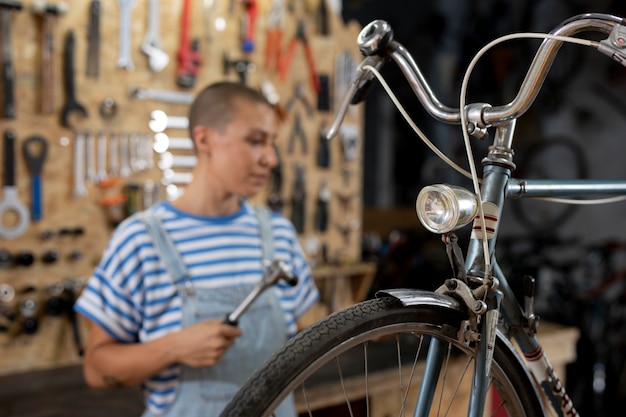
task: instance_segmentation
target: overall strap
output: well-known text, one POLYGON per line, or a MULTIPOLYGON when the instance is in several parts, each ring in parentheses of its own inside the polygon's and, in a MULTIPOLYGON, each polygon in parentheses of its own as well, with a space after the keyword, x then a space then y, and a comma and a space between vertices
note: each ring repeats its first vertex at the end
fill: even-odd
POLYGON ((274 243, 270 217, 271 219, 271 213, 267 207, 256 205, 252 205, 259 222, 262 250, 263 261, 264 265, 268 265, 273 261, 274 255, 274 243))
POLYGON ((150 235, 165 265, 168 272, 174 283, 178 286, 181 281, 184 281, 185 292, 189 295, 194 293, 189 274, 180 254, 164 227, 160 217, 153 213, 144 211, 135 214, 138 220, 145 224, 150 235))

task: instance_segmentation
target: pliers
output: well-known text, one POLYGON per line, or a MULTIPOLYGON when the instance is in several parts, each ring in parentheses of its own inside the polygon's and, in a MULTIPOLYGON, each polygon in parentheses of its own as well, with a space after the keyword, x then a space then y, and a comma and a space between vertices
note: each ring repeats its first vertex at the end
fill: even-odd
POLYGON ((304 48, 305 54, 312 83, 314 89, 318 94, 321 89, 319 80, 317 75, 312 51, 305 32, 305 22, 301 18, 298 22, 295 36, 291 40, 288 46, 285 56, 280 65, 279 78, 283 82, 286 78, 287 72, 294 54, 297 43, 301 42, 304 48))
POLYGON ((299 137, 301 143, 302 149, 303 154, 307 154, 308 150, 306 136, 302 124, 301 118, 299 113, 296 113, 294 117, 294 123, 293 128, 290 135, 288 146, 288 153, 291 154, 294 152, 295 142, 296 138, 299 137))

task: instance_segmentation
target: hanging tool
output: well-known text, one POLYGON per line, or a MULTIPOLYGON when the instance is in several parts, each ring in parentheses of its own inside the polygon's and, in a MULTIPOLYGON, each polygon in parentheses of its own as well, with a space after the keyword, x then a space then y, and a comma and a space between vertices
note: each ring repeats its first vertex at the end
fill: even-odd
POLYGON ((4 158, 4 175, 3 198, 0 202, 0 237, 7 238, 14 238, 24 233, 29 223, 29 215, 27 207, 18 199, 18 191, 15 180, 15 151, 16 135, 13 130, 9 129, 4 132, 3 154, 4 158), (6 214, 12 212, 16 215, 16 224, 11 226, 5 225, 2 221, 6 214))
POLYGON ((189 32, 190 26, 189 22, 190 6, 190 0, 184 0, 183 4, 180 43, 178 53, 178 64, 176 80, 177 85, 183 88, 192 88, 195 83, 195 78, 202 60, 198 52, 199 48, 199 42, 197 38, 189 42, 189 32))
POLYGON ((306 96, 305 89, 301 82, 296 82, 294 89, 294 93, 287 101, 285 105, 285 111, 290 112, 295 103, 298 101, 302 103, 309 117, 313 116, 314 112, 314 108, 310 103, 306 96))
POLYGON ((238 75, 241 83, 246 84, 247 80, 247 74, 256 71, 256 66, 251 60, 247 59, 243 59, 233 60, 229 59, 227 54, 225 51, 223 54, 223 60, 224 74, 228 75, 230 71, 230 68, 234 68, 238 75))
POLYGON ((67 3, 58 3, 54 4, 41 1, 34 1, 31 6, 32 12, 42 17, 42 23, 41 76, 41 113, 48 115, 54 113, 54 89, 53 84, 55 67, 52 61, 54 56, 54 49, 53 29, 54 23, 58 16, 66 13, 68 9, 67 3))
POLYGON ((76 198, 84 196, 87 194, 87 190, 85 186, 86 173, 85 164, 86 164, 85 133, 81 132, 76 132, 74 142, 74 180, 73 197, 76 198))
POLYGON ((131 20, 132 9, 136 3, 137 0, 117 0, 120 9, 119 28, 119 50, 117 67, 126 69, 131 72, 134 68, 132 60, 131 45, 132 44, 131 39, 131 20))
POLYGON ((242 0, 242 4, 243 4, 245 8, 245 12, 242 21, 242 32, 243 36, 242 45, 242 51, 245 53, 249 53, 253 52, 255 48, 254 37, 254 29, 257 17, 258 11, 258 6, 256 0, 242 0))
POLYGON ((226 316, 224 323, 234 326, 238 326, 238 321, 241 316, 247 309, 258 297, 263 291, 282 280, 283 280, 293 287, 297 284, 297 279, 287 264, 280 260, 274 260, 265 270, 262 279, 259 283, 253 290, 234 311, 226 316))
POLYGON ((87 49, 86 76, 94 78, 98 78, 99 74, 100 44, 100 27, 101 5, 99 0, 92 0, 89 9, 89 19, 87 41, 87 49))
POLYGON ((264 80, 261 85, 261 90, 266 99, 272 104, 281 121, 285 121, 287 116, 285 107, 280 103, 280 97, 276 88, 272 82, 268 80, 264 80))
POLYGON ((289 44, 283 60, 280 65, 279 77, 281 81, 285 81, 290 64, 294 55, 297 44, 301 43, 303 46, 310 76, 313 88, 317 94, 320 90, 320 86, 319 81, 315 67, 314 56, 307 38, 305 30, 305 23, 303 19, 300 19, 297 24, 297 28, 295 36, 291 40, 289 44))
POLYGON ((43 166, 47 155, 48 143, 44 137, 37 135, 31 135, 22 143, 22 152, 29 172, 31 176, 31 217, 34 222, 41 220, 42 216, 42 207, 43 203, 42 188, 42 179, 41 175, 43 166))
POLYGON ((22 2, 10 0, 0 0, 0 26, 2 30, 3 81, 3 89, 4 93, 3 108, 3 117, 13 119, 16 115, 14 91, 14 81, 15 77, 13 68, 10 36, 11 16, 12 12, 23 8, 22 2))
POLYGON ((160 72, 166 67, 169 62, 169 57, 162 47, 159 31, 160 16, 159 9, 159 0, 149 0, 148 23, 148 28, 141 47, 142 52, 148 56, 148 62, 150 70, 154 72, 160 72))
POLYGON ((281 60, 283 28, 283 16, 284 12, 283 5, 283 0, 272 0, 272 3, 268 12, 267 19, 265 57, 264 66, 266 70, 278 70, 281 60))
POLYGON ((322 36, 330 36, 330 31, 329 12, 327 2, 326 0, 320 0, 317 11, 316 16, 316 20, 318 32, 322 36))
POLYGON ((314 225, 316 230, 321 232, 325 232, 328 228, 329 216, 329 207, 328 207, 331 196, 330 188, 329 187, 327 181, 323 180, 320 186, 317 197, 316 204, 316 208, 314 225))
POLYGON ((305 169, 303 165, 299 163, 295 164, 296 176, 292 192, 291 203, 292 209, 291 216, 291 220, 295 228, 298 233, 303 233, 305 224, 306 191, 305 184, 305 169))
POLYGON ((88 113, 85 107, 77 101, 75 93, 74 66, 74 58, 75 38, 73 30, 69 30, 66 34, 64 56, 64 85, 66 100, 61 110, 61 124, 66 127, 71 127, 69 117, 71 113, 77 113, 83 117, 87 117, 88 113))
POLYGON ((323 168, 328 168, 330 165, 330 151, 329 142, 326 136, 325 126, 320 129, 318 144, 318 148, 316 162, 318 167, 323 168))
POLYGON ((296 139, 299 138, 301 143, 302 152, 307 155, 308 149, 306 136, 303 128, 300 114, 297 112, 294 117, 294 123, 293 128, 290 134, 288 145, 288 153, 291 154, 294 152, 295 144, 296 139))

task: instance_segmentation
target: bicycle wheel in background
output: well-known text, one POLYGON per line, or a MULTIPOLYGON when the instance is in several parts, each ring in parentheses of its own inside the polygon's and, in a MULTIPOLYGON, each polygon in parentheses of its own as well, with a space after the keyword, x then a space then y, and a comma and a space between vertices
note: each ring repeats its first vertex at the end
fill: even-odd
MULTIPOLYGON (((423 362, 429 341, 435 338, 443 342, 445 357, 433 399, 430 415, 466 415, 476 347, 457 341, 456 336, 463 325, 464 315, 455 309, 429 305, 404 307, 396 298, 386 297, 366 301, 333 314, 303 331, 291 340, 253 374, 222 413, 222 417, 261 417, 274 416, 273 411, 284 399, 294 395, 300 416, 312 416, 314 409, 333 405, 334 415, 412 415, 421 380, 423 362)), ((524 416, 544 416, 540 397, 520 357, 503 338, 498 337, 494 353, 493 374, 490 391, 498 394, 492 396, 491 415, 505 411, 509 417, 524 416)))
MULTIPOLYGON (((515 173, 515 178, 526 179, 583 179, 588 177, 588 165, 582 148, 571 139, 563 137, 556 137, 539 141, 532 145, 521 155, 521 161, 515 173)), ((510 205, 515 217, 529 232, 548 233, 564 224, 576 211, 579 206, 568 204, 558 203, 532 198, 522 198, 518 200, 511 200, 510 205)))

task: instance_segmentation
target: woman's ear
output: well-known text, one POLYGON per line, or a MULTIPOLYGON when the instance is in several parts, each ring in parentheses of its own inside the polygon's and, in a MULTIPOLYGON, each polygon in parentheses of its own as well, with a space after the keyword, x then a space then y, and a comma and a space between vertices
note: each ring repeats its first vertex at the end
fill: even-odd
POLYGON ((210 152, 211 150, 212 136, 211 138, 212 133, 211 129, 203 126, 197 126, 192 129, 192 139, 197 152, 206 153, 210 152))

